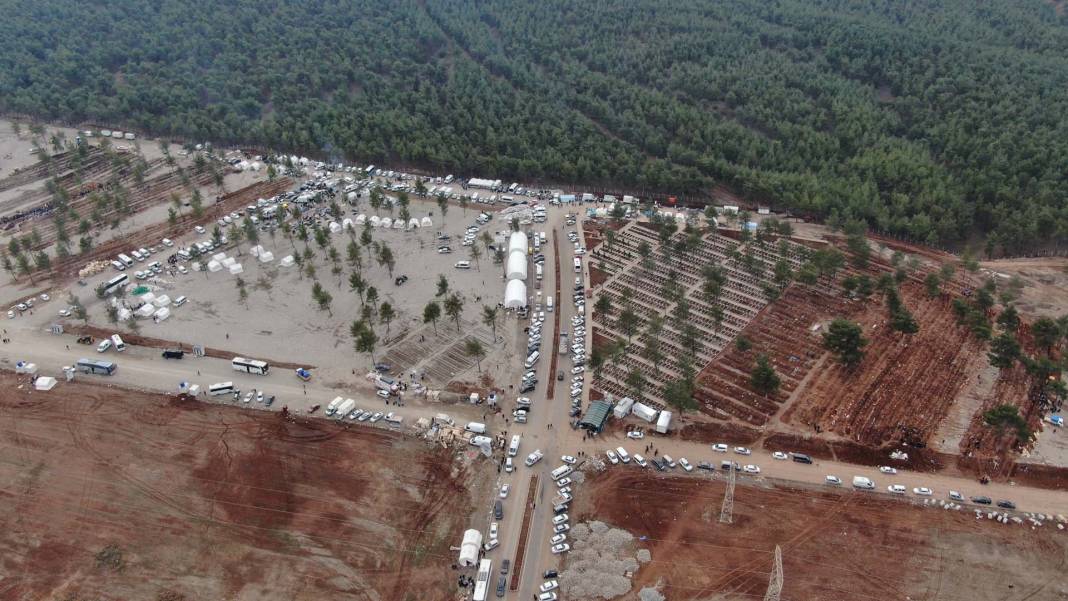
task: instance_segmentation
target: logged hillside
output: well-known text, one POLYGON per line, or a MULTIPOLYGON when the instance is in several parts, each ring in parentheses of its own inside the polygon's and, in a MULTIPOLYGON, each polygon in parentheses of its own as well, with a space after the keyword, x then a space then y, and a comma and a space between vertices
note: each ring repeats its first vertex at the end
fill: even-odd
POLYGON ((89 2, 70 0, 6 0, 0 27, 0 110, 68 121, 78 120, 227 142, 245 142, 361 160, 389 160, 464 173, 621 186, 699 195, 720 184, 757 200, 838 220, 861 216, 877 229, 932 242, 959 240, 976 231, 991 232, 992 245, 1016 252, 1040 241, 1068 238, 1068 20, 1043 0, 1008 2, 881 0, 619 0, 615 2, 426 0, 369 1, 190 0, 89 2))

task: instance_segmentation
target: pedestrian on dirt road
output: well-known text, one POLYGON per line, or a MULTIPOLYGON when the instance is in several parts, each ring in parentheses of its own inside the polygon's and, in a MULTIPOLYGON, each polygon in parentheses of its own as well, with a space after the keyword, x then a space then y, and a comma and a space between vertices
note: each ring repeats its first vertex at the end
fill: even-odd
POLYGON ((229 335, 227 332, 226 335, 225 334, 227 340, 229 339, 229 335))

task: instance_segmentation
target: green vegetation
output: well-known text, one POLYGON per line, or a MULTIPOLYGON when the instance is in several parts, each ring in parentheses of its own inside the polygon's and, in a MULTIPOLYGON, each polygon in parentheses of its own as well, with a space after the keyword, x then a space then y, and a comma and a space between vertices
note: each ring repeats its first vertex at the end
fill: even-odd
POLYGON ((678 0, 669 6, 653 0, 602 3, 547 0, 349 2, 330 4, 203 0, 91 2, 43 0, 10 8, 0 24, 5 50, 0 66, 0 110, 68 121, 84 120, 164 135, 258 144, 290 151, 376 162, 386 161, 514 179, 614 184, 698 196, 719 183, 753 199, 821 216, 838 225, 859 220, 872 228, 931 242, 960 240, 975 230, 992 232, 988 249, 1017 250, 1068 234, 1068 209, 1062 200, 1068 185, 1068 55, 1068 22, 1050 2, 855 2, 847 0, 678 0))
POLYGON ((995 428, 1001 432, 1010 428, 1014 429, 1016 433, 1017 442, 1024 442, 1029 438, 1031 434, 1026 421, 1019 413, 1017 407, 1011 405, 1003 404, 995 407, 983 413, 984 422, 988 425, 995 428))
POLYGON ((768 396, 777 392, 781 384, 781 380, 771 364, 768 355, 764 354, 760 354, 757 358, 750 375, 750 380, 751 384, 756 391, 765 396, 768 396))
POLYGON ((832 321, 827 330, 823 335, 823 341, 825 348, 836 354, 841 363, 850 367, 855 367, 864 357, 863 348, 870 342, 862 336, 862 327, 854 322, 840 318, 832 321))

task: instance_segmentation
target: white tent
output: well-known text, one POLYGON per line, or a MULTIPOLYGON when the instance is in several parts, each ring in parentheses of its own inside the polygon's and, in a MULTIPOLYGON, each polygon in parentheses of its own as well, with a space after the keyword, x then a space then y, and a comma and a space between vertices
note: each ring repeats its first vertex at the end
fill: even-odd
POLYGON ((346 230, 354 229, 353 228, 353 220, 347 217, 343 219, 342 224, 342 228, 346 230))
POLYGON ((255 245, 250 249, 250 253, 254 256, 258 257, 260 253, 262 253, 264 249, 263 249, 262 245, 255 245))
POLYGON ((156 298, 154 302, 155 306, 160 307, 165 307, 171 304, 171 299, 166 295, 162 295, 156 298))
POLYGON ((262 169, 262 163, 258 162, 259 161, 250 162, 249 169, 253 171, 258 171, 262 169))
POLYGON ((36 374, 38 369, 36 363, 20 361, 16 365, 16 374, 36 374))
POLYGON ((157 309, 154 305, 150 304, 146 304, 137 309, 136 314, 139 317, 145 318, 150 317, 155 313, 157 309))
POLYGON ((328 226, 330 233, 334 234, 339 233, 342 229, 342 225, 337 222, 330 222, 328 226))
POLYGON ((525 255, 528 250, 528 243, 527 236, 521 232, 513 232, 510 237, 508 251, 509 254, 518 251, 525 255))
POLYGON ((364 214, 358 214, 355 220, 356 225, 363 225, 365 224, 367 220, 367 216, 364 214))
POLYGON ((117 317, 119 321, 125 321, 131 318, 132 313, 128 308, 123 307, 118 309, 117 317))
POLYGON ((211 260, 207 265, 208 270, 213 273, 221 270, 222 266, 219 261, 211 260))
POLYGON ((280 266, 285 267, 289 267, 294 265, 295 261, 292 255, 286 255, 280 262, 280 266))
POLYGON ((420 223, 418 219, 413 217, 409 219, 408 226, 409 229, 414 229, 420 227, 420 223))
POLYGON ((475 529, 470 529, 465 531, 463 541, 460 547, 459 562, 460 566, 473 566, 478 562, 483 538, 481 532, 475 529))
POLYGON ((511 252, 508 257, 506 273, 508 280, 525 280, 527 277, 527 261, 525 253, 511 252))
POLYGON ((428 217, 423 217, 420 222, 421 223, 421 227, 432 227, 433 224, 431 219, 427 216, 428 217))
POLYGON ((380 226, 387 229, 392 227, 392 219, 389 217, 384 217, 379 221, 380 226))
POLYGON ((506 308, 521 308, 527 306, 527 292, 525 283, 521 280, 517 279, 513 279, 508 281, 505 292, 505 299, 504 304, 506 308))
POLYGON ((156 298, 155 294, 151 292, 147 292, 139 297, 141 301, 147 304, 151 304, 156 298))
POLYGON ((228 257, 222 261, 222 266, 229 268, 236 264, 237 264, 237 260, 232 257, 228 257))
POLYGON ((47 376, 39 376, 34 382, 35 389, 39 391, 47 391, 52 389, 57 384, 57 380, 53 377, 47 376))
POLYGON ((157 322, 161 322, 165 320, 170 317, 170 312, 169 308, 164 307, 159 309, 153 315, 153 319, 157 322))
POLYGON ((354 192, 349 192, 346 197, 348 201, 348 202, 353 203, 358 197, 358 196, 357 192, 353 191, 354 192))
POLYGON ((243 273, 244 270, 242 264, 237 263, 229 266, 229 271, 231 275, 237 275, 243 273))
POLYGON ((381 221, 379 217, 375 215, 374 215, 369 218, 369 221, 372 227, 379 227, 381 221))
POLYGON ((607 209, 601 207, 594 209, 594 213, 596 217, 602 218, 607 217, 608 213, 607 209))
POLYGON ((404 229, 405 225, 404 219, 398 218, 396 220, 395 218, 393 225, 393 229, 404 229))
POLYGON ((214 254, 212 257, 213 260, 221 262, 225 259, 226 259, 226 253, 222 252, 221 252, 214 254))
POLYGON ((258 258, 261 263, 268 263, 274 261, 274 255, 269 251, 265 251, 260 254, 258 258))

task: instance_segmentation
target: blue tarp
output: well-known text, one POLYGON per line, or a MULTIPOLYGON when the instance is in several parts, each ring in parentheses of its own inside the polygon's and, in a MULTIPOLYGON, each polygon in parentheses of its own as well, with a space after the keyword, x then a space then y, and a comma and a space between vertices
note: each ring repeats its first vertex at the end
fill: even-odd
POLYGON ((576 196, 572 194, 565 195, 560 195, 558 200, 562 203, 571 203, 576 201, 576 196))

